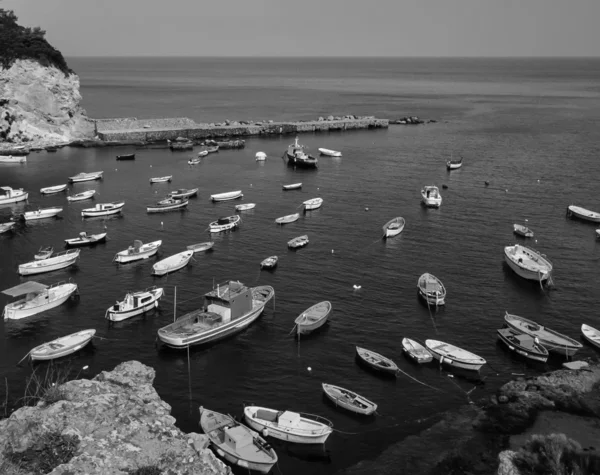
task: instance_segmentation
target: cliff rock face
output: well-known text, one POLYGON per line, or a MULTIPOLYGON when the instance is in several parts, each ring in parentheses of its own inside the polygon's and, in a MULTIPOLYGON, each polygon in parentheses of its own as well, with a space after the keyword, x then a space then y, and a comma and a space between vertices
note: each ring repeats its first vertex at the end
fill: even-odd
POLYGON ((34 146, 41 146, 63 144, 79 139, 88 139, 94 137, 94 123, 87 119, 85 111, 80 107, 79 77, 73 73, 68 76, 53 66, 45 67, 32 60, 18 60, 8 69, 0 69, 0 142, 19 143, 27 143, 34 146))
POLYGON ((34 467, 47 467, 48 459, 72 450, 59 466, 51 466, 49 473, 54 475, 75 474, 130 474, 138 471, 145 473, 186 474, 231 474, 230 469, 207 448, 207 436, 193 433, 185 434, 174 426, 175 419, 170 414, 171 407, 160 398, 152 385, 155 374, 153 369, 135 361, 119 364, 112 372, 103 372, 91 380, 77 380, 68 382, 59 387, 63 399, 51 404, 41 403, 34 407, 24 407, 14 412, 11 417, 0 422, 0 473, 48 473, 48 469, 32 468, 32 464, 27 461, 40 456, 45 458, 34 467), (59 441, 50 448, 42 447, 40 441, 59 441))

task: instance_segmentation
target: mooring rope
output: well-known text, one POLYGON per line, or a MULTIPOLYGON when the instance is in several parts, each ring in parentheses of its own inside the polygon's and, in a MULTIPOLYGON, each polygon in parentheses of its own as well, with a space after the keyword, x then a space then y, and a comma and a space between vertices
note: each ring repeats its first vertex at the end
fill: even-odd
POLYGON ((441 389, 431 386, 417 379, 398 368, 397 371, 401 373, 418 383, 425 386, 437 391, 442 391, 441 389))

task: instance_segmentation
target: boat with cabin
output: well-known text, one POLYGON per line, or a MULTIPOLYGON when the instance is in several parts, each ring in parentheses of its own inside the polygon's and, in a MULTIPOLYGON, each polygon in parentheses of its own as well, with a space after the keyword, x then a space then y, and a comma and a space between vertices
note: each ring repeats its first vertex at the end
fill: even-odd
POLYGON ((548 360, 549 356, 548 350, 538 342, 537 338, 525 333, 518 331, 513 328, 508 327, 497 330, 498 339, 511 351, 532 361, 545 362, 548 360))
POLYGON ((74 265, 80 254, 80 249, 72 249, 60 252, 51 257, 40 260, 35 260, 18 266, 18 273, 21 275, 31 275, 45 273, 65 268, 74 265))
POLYGON ((212 343, 240 332, 246 328, 260 316, 267 304, 275 294, 273 287, 269 286, 248 287, 238 281, 230 281, 218 286, 204 295, 204 304, 202 308, 183 315, 174 322, 158 330, 158 338, 167 346, 178 349, 184 349, 190 346, 212 343))
POLYGON ((85 200, 90 199, 93 197, 96 192, 95 190, 88 190, 76 194, 67 196, 67 200, 71 202, 76 201, 81 201, 85 200))
POLYGON ((69 177, 69 181, 72 183, 76 183, 90 181, 98 180, 103 178, 103 171, 99 171, 97 172, 92 172, 86 173, 82 172, 76 175, 69 177))
POLYGON ((48 258, 53 254, 54 250, 52 246, 45 246, 47 247, 42 246, 34 256, 34 260, 43 260, 48 258))
POLYGON ((174 175, 167 175, 169 176, 155 177, 149 179, 151 180, 149 180, 151 184, 158 183, 171 182, 172 180, 172 176, 174 175))
POLYGON ((287 150, 284 156, 286 156, 288 161, 288 165, 296 167, 309 168, 317 168, 318 164, 318 159, 307 153, 307 149, 304 145, 300 145, 298 141, 298 136, 296 136, 294 143, 289 145, 287 150))
POLYGON ((20 156, 4 155, 0 155, 0 163, 26 163, 26 156, 20 156))
POLYGON ((134 240, 132 245, 122 251, 116 253, 113 259, 114 262, 122 263, 126 263, 139 260, 146 259, 155 255, 158 251, 162 244, 162 239, 144 244, 141 240, 134 240))
POLYGON ((322 205, 324 200, 319 197, 311 199, 307 200, 302 203, 304 206, 304 211, 307 211, 319 209, 322 205))
POLYGON ((88 344, 92 340, 95 335, 96 331, 95 329, 87 329, 62 337, 56 339, 38 346, 32 349, 29 354, 31 360, 46 361, 58 358, 72 354, 80 350, 88 344))
POLYGON ((377 409, 377 404, 350 390, 330 384, 322 383, 322 387, 325 394, 335 405, 355 413, 365 415, 373 415, 377 409))
POLYGON ((22 189, 14 189, 8 186, 2 186, 0 189, 0 205, 15 203, 27 200, 28 196, 28 192, 27 192, 22 189))
POLYGON ((600 213, 589 210, 582 207, 577 206, 573 205, 569 205, 567 209, 567 217, 572 217, 577 218, 581 220, 588 221, 596 223, 600 223, 600 213))
POLYGON ((261 269, 272 269, 276 267, 278 262, 278 256, 274 255, 267 258, 262 261, 261 261, 260 265, 261 269))
POLYGON ((422 202, 428 207, 439 208, 442 203, 442 197, 437 186, 429 185, 423 187, 421 191, 422 198, 422 202))
POLYGON ((295 213, 295 214, 288 215, 274 219, 276 223, 281 225, 291 223, 296 221, 299 219, 300 215, 299 213, 295 213))
POLYGON ((451 159, 446 162, 447 171, 448 170, 453 170, 461 168, 463 163, 463 159, 462 157, 459 159, 451 159))
POLYGON ((398 371, 398 366, 390 359, 376 352, 356 346, 356 352, 360 361, 368 366, 368 367, 386 374, 396 375, 398 371))
POLYGON ((195 252, 188 250, 182 252, 172 255, 160 261, 156 262, 153 266, 153 275, 162 276, 167 274, 181 269, 187 265, 195 252))
POLYGON ((402 217, 395 217, 389 221, 382 227, 384 235, 383 238, 393 237, 401 233, 405 226, 405 219, 402 217))
POLYGON ((96 204, 93 208, 87 208, 82 210, 81 213, 82 217, 97 217, 113 215, 121 213, 123 206, 124 208, 125 202, 123 201, 119 202, 103 203, 96 204))
POLYGON ((342 155, 343 154, 339 151, 332 150, 324 148, 318 148, 319 152, 323 155, 333 157, 341 157, 342 155))
POLYGON ((218 220, 214 221, 209 224, 209 229, 210 233, 217 233, 222 232, 236 228, 240 224, 241 220, 240 216, 236 215, 232 215, 234 216, 224 217, 218 218, 218 220))
POLYGON ((527 227, 523 225, 517 224, 513 225, 514 229, 514 233, 523 237, 530 238, 534 236, 534 233, 527 227))
POLYGON ((40 193, 43 194, 54 194, 59 193, 66 190, 67 186, 67 184, 62 184, 60 185, 53 186, 42 188, 40 189, 40 193))
POLYGON ((308 334, 321 327, 325 324, 332 309, 332 304, 328 301, 322 301, 310 307, 299 315, 295 320, 296 331, 297 335, 308 334))
POLYGON ((242 190, 235 190, 237 191, 226 192, 224 193, 214 194, 210 197, 213 202, 224 201, 239 199, 243 197, 242 190))
POLYGON ((212 249, 214 245, 214 241, 208 241, 210 242, 205 242, 189 245, 188 244, 187 249, 193 251, 194 253, 205 252, 206 252, 212 249))
POLYGON ((287 244, 288 248, 293 249, 297 249, 306 246, 309 242, 308 236, 306 235, 302 235, 304 236, 299 236, 288 241, 287 244))
POLYGON ((401 341, 403 352, 416 362, 420 364, 428 363, 432 361, 433 357, 427 348, 416 341, 412 339, 408 338, 403 338, 402 343, 401 341))
POLYGON ((505 260, 508 265, 516 274, 525 279, 538 281, 541 283, 550 282, 553 266, 549 259, 543 254, 532 248, 518 244, 504 247, 505 260))
POLYGON ((426 346, 436 360, 440 360, 440 364, 444 364, 455 367, 467 370, 478 371, 486 363, 485 359, 473 353, 448 343, 436 340, 429 339, 424 342, 426 346))
POLYGON ((445 305, 446 290, 440 279, 429 273, 425 273, 419 277, 417 286, 419 296, 429 305, 433 305, 438 306, 445 305))
POLYGON ((189 200, 186 198, 177 198, 169 197, 159 201, 153 205, 147 206, 147 213, 158 213, 179 210, 185 209, 189 205, 189 200))
POLYGON ((581 329, 582 334, 585 340, 587 341, 598 349, 600 349, 600 331, 586 324, 582 324, 581 329))
POLYGON ((86 232, 80 232, 78 238, 65 239, 66 245, 72 247, 81 246, 94 245, 98 243, 105 242, 107 236, 107 232, 88 235, 86 232))
POLYGON ((134 292, 128 292, 123 300, 109 307, 105 313, 105 318, 114 322, 122 321, 127 319, 144 313, 154 308, 158 307, 160 298, 164 295, 164 289, 154 286, 142 291, 134 292))
POLYGON ((62 304, 78 290, 77 285, 70 282, 65 283, 61 282, 49 286, 34 281, 30 281, 2 291, 6 295, 14 297, 19 297, 24 295, 24 297, 5 306, 3 312, 3 316, 4 320, 11 319, 19 319, 34 315, 56 307, 62 304))
POLYGON ((301 189, 302 187, 302 182, 298 182, 300 183, 286 184, 288 185, 282 185, 282 189, 286 191, 291 190, 301 189))
POLYGON ((47 208, 39 208, 38 210, 25 212, 21 215, 24 220, 27 221, 43 219, 56 217, 59 213, 63 211, 63 207, 51 207, 47 208))

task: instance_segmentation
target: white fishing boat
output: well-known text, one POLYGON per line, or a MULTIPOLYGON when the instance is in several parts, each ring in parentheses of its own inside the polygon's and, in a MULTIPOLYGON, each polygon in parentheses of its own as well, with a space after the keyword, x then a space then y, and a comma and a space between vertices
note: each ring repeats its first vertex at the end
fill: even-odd
POLYGON ((471 352, 442 341, 428 339, 424 343, 435 359, 440 361, 440 364, 444 363, 453 367, 469 370, 478 371, 486 362, 486 360, 471 352))
POLYGON ((255 155, 255 160, 258 161, 265 161, 267 157, 267 154, 259 151, 255 155))
POLYGON ((122 201, 121 202, 101 203, 96 204, 93 208, 89 208, 81 210, 81 215, 84 217, 96 217, 113 215, 121 213, 122 209, 126 203, 122 201))
POLYGON ((278 262, 278 256, 270 256, 262 261, 260 264, 261 269, 272 269, 276 267, 278 262))
POLYGON ((120 263, 125 263, 149 258, 156 254, 162 244, 162 240, 159 240, 143 244, 141 240, 134 240, 132 245, 126 249, 115 254, 113 261, 120 263))
POLYGON ((301 189, 302 185, 301 181, 300 183, 295 183, 286 185, 282 185, 283 190, 290 190, 301 189))
POLYGON ((20 275, 31 275, 54 271, 68 267, 74 264, 78 258, 80 253, 80 249, 73 249, 60 252, 51 257, 41 260, 35 260, 18 266, 18 271, 20 275))
POLYGON ((27 211, 22 214, 23 219, 27 221, 34 220, 56 217, 59 213, 63 211, 63 207, 52 207, 48 208, 41 208, 35 211, 27 211))
POLYGON ((172 255, 160 261, 156 262, 153 266, 153 275, 162 276, 169 273, 174 272, 186 266, 189 262, 195 252, 188 250, 172 255))
POLYGON ((418 363, 422 364, 427 363, 432 361, 433 357, 426 347, 425 347, 416 341, 408 338, 403 338, 402 343, 402 348, 405 353, 412 359, 418 363))
POLYGON ((95 195, 96 191, 94 190, 88 190, 76 194, 67 196, 67 200, 71 202, 76 201, 81 201, 85 200, 90 199, 95 195))
POLYGON ((429 305, 433 305, 438 306, 445 305, 446 290, 441 280, 429 273, 425 273, 418 278, 418 292, 420 297, 429 305))
POLYGON ((234 191, 211 195, 211 200, 214 202, 221 201, 225 201, 238 199, 243 197, 242 191, 241 190, 237 190, 235 191, 234 191))
POLYGON ((297 135, 294 143, 289 145, 284 157, 287 156, 289 166, 307 168, 317 168, 318 164, 318 159, 315 157, 307 153, 307 147, 299 144, 297 135))
POLYGON ((217 233, 225 231, 230 230, 238 226, 241 221, 240 217, 236 215, 232 216, 219 218, 218 220, 210 223, 209 225, 209 229, 211 233, 217 233))
POLYGON ((309 240, 307 235, 302 235, 304 236, 299 236, 288 241, 287 244, 289 248, 294 249, 300 248, 306 246, 309 242, 309 240))
POLYGON ((518 275, 526 279, 538 281, 543 283, 551 279, 551 274, 554 266, 546 256, 531 248, 516 243, 514 246, 507 246, 504 248, 505 260, 509 267, 518 275))
POLYGON ((297 335, 307 334, 321 327, 325 324, 332 309, 332 304, 328 301, 322 301, 312 306, 303 312, 295 319, 296 331, 297 335))
POLYGON ((43 361, 50 360, 69 355, 78 351, 87 345, 95 335, 96 331, 95 329, 87 329, 62 337, 56 339, 38 346, 34 348, 30 351, 29 355, 32 360, 39 360, 43 361))
POLYGON ((597 348, 600 348, 600 331, 586 324, 582 324, 581 329, 583 336, 589 343, 593 345, 597 348))
POLYGON ((338 406, 358 414, 369 415, 373 414, 377 409, 377 404, 354 392, 344 388, 330 384, 322 383, 323 390, 326 396, 338 406))
POLYGON ((72 295, 77 291, 77 285, 72 283, 59 283, 49 286, 32 281, 27 282, 5 290, 1 293, 14 297, 25 295, 25 297, 6 305, 3 312, 4 320, 11 319, 19 319, 34 315, 56 307, 62 304, 72 295))
POLYGON ((256 205, 255 203, 246 203, 244 204, 236 205, 235 208, 236 211, 244 211, 254 209, 256 205))
POLYGON ((600 222, 600 213, 596 212, 574 205, 570 205, 567 209, 567 217, 575 217, 587 221, 596 222, 596 223, 600 222))
POLYGON ((208 150, 203 150, 199 152, 198 153, 198 157, 204 157, 208 155, 209 154, 208 150))
POLYGON ((0 155, 0 163, 25 163, 26 161, 27 156, 18 156, 4 155, 0 155))
POLYGON ((383 373, 396 375, 398 371, 398 366, 390 359, 376 352, 363 348, 357 346, 356 349, 357 355, 361 361, 369 367, 383 373))
POLYGON ((288 215, 274 219, 276 223, 281 225, 291 223, 298 220, 300 216, 299 212, 294 214, 288 215))
POLYGON ((214 245, 214 242, 210 241, 209 242, 205 242, 189 245, 188 244, 187 249, 193 251, 194 253, 205 252, 212 249, 214 245))
POLYGON ((252 470, 267 474, 277 462, 278 458, 275 451, 259 434, 233 419, 231 416, 208 410, 200 406, 200 426, 209 439, 216 452, 220 457, 233 464, 248 470, 252 470))
POLYGON ((0 223, 0 234, 7 232, 12 229, 15 225, 17 223, 13 222, 8 222, 4 223, 0 223))
POLYGON ((197 195, 199 188, 187 189, 182 189, 184 188, 173 191, 172 191, 168 194, 173 198, 178 199, 189 198, 194 196, 197 195))
POLYGON ((525 237, 529 238, 534 236, 534 233, 527 227, 523 225, 517 224, 513 225, 514 229, 514 233, 523 237, 525 237))
POLYGON ((289 411, 282 411, 256 406, 246 406, 244 409, 244 418, 249 427, 263 434, 282 440, 293 443, 308 444, 323 444, 333 431, 333 425, 331 421, 320 416, 289 411))
POLYGON ((149 205, 147 208, 147 213, 156 213, 165 212, 184 209, 188 206, 189 202, 188 198, 177 198, 169 197, 159 201, 153 205, 149 205))
POLYGON ((274 296, 275 290, 270 286, 261 286, 250 288, 239 282, 232 281, 218 285, 217 288, 205 294, 204 307, 186 314, 179 318, 174 322, 158 330, 158 338, 169 347, 180 349, 184 349, 192 345, 199 345, 214 342, 238 333, 245 329, 260 316, 269 300, 274 296))
POLYGON ((190 158, 187 163, 190 165, 196 165, 201 163, 202 162, 201 158, 190 158))
POLYGON ((396 217, 387 222, 383 227, 384 238, 392 237, 396 236, 402 232, 405 226, 405 219, 402 217, 396 217))
POLYGON ((441 206, 442 202, 442 197, 437 186, 424 186, 421 191, 422 198, 422 202, 428 207, 433 207, 437 208, 441 206))
POLYGON ((446 162, 447 170, 452 170, 457 169, 462 167, 463 162, 463 158, 461 156, 461 158, 457 160, 455 159, 451 159, 446 162))
POLYGON ((500 329, 497 330, 498 339, 512 352, 533 361, 546 362, 549 357, 549 353, 547 349, 536 341, 536 338, 530 335, 521 332, 509 327, 500 329))
POLYGON ((151 184, 156 183, 172 182, 172 175, 168 175, 170 176, 154 177, 149 179, 151 180, 149 180, 151 184))
POLYGON ((34 260, 43 260, 48 258, 53 254, 54 250, 52 246, 48 246, 46 247, 42 246, 34 256, 34 260))
POLYGON ((538 339, 540 344, 544 346, 548 351, 568 357, 574 356, 577 351, 582 348, 581 343, 565 335, 543 326, 529 319, 506 312, 504 318, 506 324, 518 332, 527 334, 538 339))
POLYGON ((22 189, 14 189, 5 185, 0 188, 0 205, 15 203, 22 201, 27 200, 28 196, 28 192, 27 192, 22 189))
POLYGON ((333 157, 341 157, 342 155, 342 153, 338 151, 328 149, 324 148, 318 148, 319 152, 323 155, 333 157))
POLYGON ((77 246, 82 246, 93 245, 105 241, 107 236, 107 232, 89 235, 85 232, 81 232, 77 238, 65 239, 66 245, 74 247, 77 246))
POLYGON ((69 181, 72 183, 91 181, 98 180, 103 178, 103 171, 97 171, 99 172, 80 173, 76 175, 69 177, 69 181))
POLYGON ((58 193, 63 191, 67 189, 67 184, 60 184, 62 185, 58 185, 49 187, 41 188, 40 191, 41 194, 53 194, 58 193))
POLYGON ((154 308, 158 307, 159 303, 159 299, 164 295, 164 288, 158 288, 154 286, 145 290, 136 292, 131 292, 127 293, 124 299, 108 308, 105 314, 105 318, 111 321, 122 321, 137 315, 142 314, 154 308))
POLYGON ((317 209, 321 207, 323 203, 324 200, 322 198, 318 197, 319 198, 315 198, 307 200, 303 202, 304 207, 304 211, 308 211, 317 209))

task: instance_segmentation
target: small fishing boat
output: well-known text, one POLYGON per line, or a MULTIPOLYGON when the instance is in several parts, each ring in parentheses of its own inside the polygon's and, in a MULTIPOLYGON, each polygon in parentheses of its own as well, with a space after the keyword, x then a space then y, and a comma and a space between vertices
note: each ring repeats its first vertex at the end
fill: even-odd
POLYGON ((196 165, 201 163, 202 161, 200 157, 195 157, 197 158, 190 158, 187 163, 189 164, 187 165, 196 165))
POLYGON ((259 151, 255 155, 255 160, 258 161, 265 161, 267 157, 267 154, 259 151))
POLYGON ((13 222, 8 222, 4 223, 0 223, 0 234, 7 232, 12 229, 15 225, 17 223, 13 222))
POLYGON ((74 264, 78 258, 80 253, 80 249, 72 249, 70 250, 62 251, 51 257, 46 258, 42 260, 35 260, 18 266, 18 271, 20 275, 31 275, 54 271, 68 267, 74 264))
POLYGON ((428 207, 433 207, 437 208, 441 206, 442 202, 442 197, 437 186, 424 186, 421 191, 422 198, 422 202, 428 207))
POLYGON ((23 219, 27 221, 43 219, 56 217, 59 213, 63 211, 63 207, 52 207, 48 208, 41 208, 35 211, 28 211, 22 214, 23 219))
POLYGON ((0 205, 15 203, 22 201, 27 200, 28 196, 28 192, 27 192, 22 189, 14 189, 8 186, 2 186, 0 189, 0 205))
POLYGON ((333 431, 333 425, 331 421, 319 416, 289 411, 282 411, 256 406, 246 406, 244 409, 244 418, 249 427, 263 434, 282 440, 289 442, 303 444, 323 444, 333 431))
POLYGON ((203 157, 207 156, 209 152, 207 150, 203 150, 199 152, 198 153, 198 157, 203 157))
POLYGON ((187 265, 195 252, 188 250, 175 254, 155 263, 153 266, 153 275, 162 276, 167 274, 181 269, 187 265))
POLYGON ((147 207, 147 212, 150 213, 166 212, 171 211, 183 209, 187 207, 190 201, 186 198, 177 198, 169 197, 159 201, 155 204, 147 207))
POLYGON ((215 221, 209 224, 209 229, 211 233, 217 233, 233 229, 238 226, 242 219, 237 215, 226 217, 222 217, 215 221))
POLYGON ((164 288, 153 287, 140 291, 127 293, 123 300, 108 308, 105 314, 105 318, 111 321, 122 321, 137 315, 142 314, 154 308, 158 307, 160 298, 164 295, 164 288))
POLYGON ((134 240, 132 245, 128 247, 128 249, 121 251, 115 254, 113 261, 120 263, 125 263, 145 259, 154 256, 158 251, 162 243, 162 239, 144 244, 139 240, 134 240))
POLYGON ((242 191, 241 190, 237 190, 235 191, 234 191, 211 195, 211 200, 214 202, 221 201, 225 201, 238 199, 243 197, 242 191))
POLYGON ((95 190, 86 190, 88 191, 81 192, 74 195, 67 196, 67 200, 71 202, 74 201, 80 201, 89 199, 93 197, 96 192, 95 190))
POLYGON ((107 236, 106 232, 102 233, 87 235, 87 232, 81 232, 77 238, 65 239, 66 245, 71 247, 93 245, 105 241, 107 236))
POLYGON ((171 182, 172 178, 172 174, 168 176, 156 177, 150 178, 150 184, 157 183, 171 182))
POLYGON ((256 204, 254 203, 246 203, 244 204, 236 205, 235 208, 236 211, 242 211, 249 210, 255 208, 256 204))
POLYGON ((43 247, 43 245, 34 256, 35 261, 36 260, 43 260, 48 258, 53 254, 54 250, 52 246, 43 247))
POLYGON ((270 256, 262 261, 260 264, 261 269, 272 269, 277 266, 278 260, 278 256, 270 256))
POLYGON ((208 410, 200 406, 200 425, 220 457, 235 465, 262 473, 268 473, 277 462, 278 458, 275 451, 259 434, 233 419, 231 416, 208 410))
POLYGON ((411 358, 418 363, 422 364, 427 363, 432 361, 433 357, 426 347, 425 347, 416 341, 408 338, 403 338, 402 343, 402 348, 405 353, 411 358))
POLYGON ((307 149, 304 145, 300 145, 298 141, 297 135, 294 143, 289 145, 284 157, 287 156, 288 162, 288 166, 298 167, 305 168, 317 168, 318 164, 318 159, 310 154, 306 153, 307 149))
POLYGON ((514 224, 514 233, 523 237, 525 237, 529 238, 534 236, 534 233, 527 227, 523 225, 518 224, 514 224))
POLYGON ((302 187, 302 183, 293 183, 295 184, 282 185, 283 190, 290 190, 299 189, 302 187))
POLYGON ((581 329, 584 339, 596 347, 600 349, 600 331, 586 324, 582 324, 581 329))
POLYGON ((206 152, 209 153, 215 153, 219 151, 219 146, 217 145, 213 146, 211 146, 206 149, 206 152))
POLYGON ((444 363, 453 367, 469 370, 478 371, 486 362, 486 360, 471 352, 442 341, 428 339, 424 343, 435 359, 440 361, 440 364, 444 363))
POLYGON ((323 155, 333 157, 341 157, 342 155, 342 153, 338 151, 328 149, 324 148, 318 148, 319 152, 323 155))
POLYGON ((239 282, 231 281, 220 285, 204 295, 204 306, 182 316, 172 323, 158 330, 158 338, 169 347, 183 350, 192 345, 200 345, 214 342, 241 332, 259 317, 267 304, 276 293, 272 286, 261 286, 250 288, 239 282))
POLYGON ((296 331, 297 335, 307 334, 321 327, 325 324, 332 309, 332 304, 328 301, 323 301, 312 306, 303 312, 295 319, 296 331))
POLYGON ((180 189, 173 191, 172 191, 168 194, 173 198, 181 199, 184 198, 189 198, 194 196, 197 195, 199 189, 197 188, 193 188, 195 189, 180 189))
POLYGON ((0 155, 0 163, 25 163, 27 157, 25 156, 20 156, 4 155, 0 155))
POLYGON ((300 248, 306 246, 309 242, 308 235, 304 235, 294 238, 287 242, 288 247, 292 249, 295 249, 300 248))
POLYGON ((322 383, 323 390, 326 396, 338 406, 358 414, 369 415, 375 413, 378 405, 354 392, 344 388, 330 384, 322 383))
POLYGON ((322 198, 318 197, 319 198, 315 198, 307 200, 303 202, 304 207, 304 211, 314 210, 320 208, 322 205, 324 200, 322 198))
POLYGON ((392 237, 396 236, 402 232, 405 226, 405 219, 402 217, 396 217, 387 222, 383 227, 384 238, 392 237))
POLYGON ((288 215, 275 219, 276 223, 281 225, 291 223, 298 220, 300 216, 299 212, 294 214, 288 215))
POLYGON ((398 371, 398 366, 390 359, 382 355, 367 349, 362 348, 357 346, 356 349, 357 354, 361 361, 368 365, 369 367, 381 372, 395 375, 398 371))
POLYGON ((41 194, 53 194, 58 193, 63 191, 67 189, 67 184, 60 184, 62 185, 58 185, 49 187, 41 188, 40 191, 41 194))
POLYGON ((582 220, 594 222, 600 222, 600 213, 588 210, 584 208, 574 205, 570 205, 567 209, 567 217, 573 217, 578 218, 582 220))
POLYGON ((50 360, 65 356, 72 354, 86 346, 91 341, 95 335, 96 331, 95 329, 87 329, 62 337, 56 339, 47 343, 45 343, 34 348, 30 351, 29 355, 32 360, 39 360, 43 361, 50 360))
POLYGON ((4 320, 11 319, 19 319, 34 315, 56 307, 62 304, 73 294, 77 291, 77 285, 72 283, 59 283, 49 286, 32 281, 30 281, 5 290, 1 292, 5 294, 14 297, 25 295, 25 297, 6 305, 3 312, 4 320))
POLYGON ((457 160, 455 159, 451 159, 446 162, 447 171, 448 170, 452 170, 457 169, 462 167, 463 160, 462 156, 461 158, 457 160))
POLYGON ((126 203, 122 201, 121 202, 101 203, 96 204, 93 208, 87 208, 82 210, 81 213, 82 217, 96 217, 113 215, 121 213, 122 209, 126 203))
POLYGON ((99 172, 80 173, 76 175, 69 177, 69 181, 72 183, 90 181, 102 179, 103 175, 103 171, 97 171, 99 172))
POLYGON ((445 305, 446 290, 440 279, 427 272, 419 277, 418 282, 418 292, 420 297, 429 305, 433 305, 438 306, 445 305))
POLYGON ((116 160, 120 161, 125 160, 135 160, 136 153, 131 153, 129 154, 116 155, 116 160))
POLYGON ((549 356, 549 352, 545 347, 538 343, 536 338, 524 333, 519 332, 514 329, 509 327, 509 328, 497 329, 498 339, 507 346, 509 350, 517 354, 533 361, 546 362, 549 356))
POLYGON ((188 244, 187 249, 192 251, 195 253, 208 251, 212 249, 214 245, 214 242, 210 241, 209 242, 205 242, 189 245, 188 244))
POLYGON ((543 283, 551 279, 551 274, 554 266, 546 256, 531 248, 516 243, 514 246, 507 246, 504 248, 505 260, 509 267, 519 276, 529 280, 534 280, 543 283))
POLYGON ((511 314, 506 312, 504 318, 506 324, 511 328, 518 332, 527 334, 533 337, 537 337, 539 341, 548 351, 569 357, 574 356, 577 351, 582 348, 581 343, 567 336, 550 329, 526 318, 511 314))

